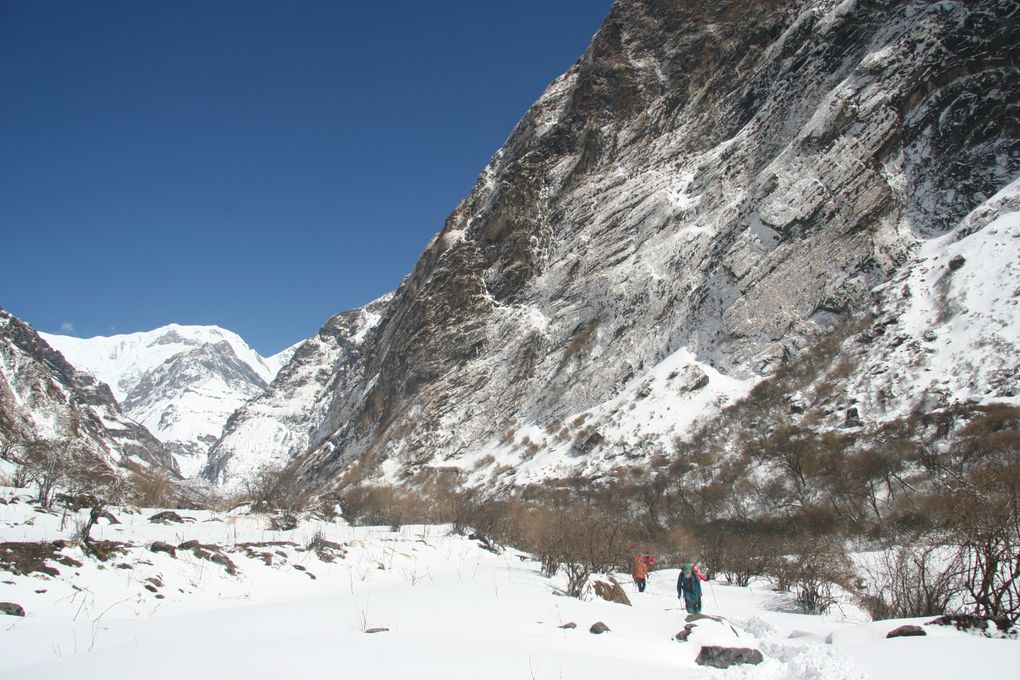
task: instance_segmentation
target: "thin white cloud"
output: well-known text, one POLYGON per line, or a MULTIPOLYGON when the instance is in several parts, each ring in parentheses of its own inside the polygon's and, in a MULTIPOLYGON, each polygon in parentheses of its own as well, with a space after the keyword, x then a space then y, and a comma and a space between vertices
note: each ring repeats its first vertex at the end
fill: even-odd
POLYGON ((60 326, 61 331, 67 333, 74 332, 75 328, 75 324, 73 322, 63 321, 60 326))

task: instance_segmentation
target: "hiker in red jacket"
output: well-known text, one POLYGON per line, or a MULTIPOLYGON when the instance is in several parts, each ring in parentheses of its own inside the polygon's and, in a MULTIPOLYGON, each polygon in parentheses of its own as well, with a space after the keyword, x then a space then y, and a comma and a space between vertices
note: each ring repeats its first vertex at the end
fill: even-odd
POLYGON ((631 570, 632 576, 638 588, 639 592, 644 592, 648 573, 648 566, 642 554, 636 554, 633 560, 631 570))

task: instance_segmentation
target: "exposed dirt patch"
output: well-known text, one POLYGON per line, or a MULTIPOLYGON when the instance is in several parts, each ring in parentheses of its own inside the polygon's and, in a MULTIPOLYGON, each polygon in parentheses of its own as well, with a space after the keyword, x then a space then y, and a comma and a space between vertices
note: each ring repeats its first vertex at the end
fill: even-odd
POLYGON ((202 544, 196 540, 182 542, 177 548, 177 550, 190 551, 195 557, 209 561, 224 567, 227 572, 232 575, 237 575, 237 570, 236 565, 225 555, 221 551, 221 546, 210 544, 202 544))
POLYGON ((62 541, 50 542, 10 542, 0 543, 0 568, 13 574, 24 575, 38 573, 56 577, 60 575, 59 569, 47 563, 49 561, 71 567, 81 567, 82 563, 61 553, 61 549, 67 545, 62 541))
POLYGON ((132 544, 128 543, 109 540, 93 540, 89 542, 91 554, 101 561, 107 561, 120 556, 126 555, 132 544))

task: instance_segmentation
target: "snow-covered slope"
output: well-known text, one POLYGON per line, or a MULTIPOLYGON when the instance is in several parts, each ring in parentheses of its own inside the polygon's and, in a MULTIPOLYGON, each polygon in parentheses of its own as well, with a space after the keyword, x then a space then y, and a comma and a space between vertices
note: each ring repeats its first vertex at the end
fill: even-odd
MULTIPOLYGON (((1020 90, 1020 34, 1013 1, 880 4, 813 0, 718 4, 659 0, 620 0, 578 63, 552 83, 516 128, 406 278, 325 409, 307 409, 308 451, 298 457, 303 477, 315 486, 328 486, 354 459, 392 482, 423 466, 461 469, 476 483, 499 476, 498 484, 611 470, 622 462, 640 463, 671 449, 674 439, 710 421, 720 409, 850 319, 875 311, 875 288, 923 273, 932 248, 952 255, 985 240, 1001 254, 981 265, 1007 276, 1018 244, 999 227, 964 243, 962 221, 1020 175, 1020 148, 1014 92, 1020 90)), ((937 336, 973 353, 975 370, 948 387, 966 398, 978 392, 1016 365, 1015 326, 1008 322, 992 335, 972 328, 1016 314, 1009 294, 974 303, 971 296, 986 287, 969 260, 947 283, 948 312, 965 303, 972 315, 935 317, 918 307, 911 333, 937 336)), ((929 366, 903 357, 904 385, 923 389, 951 355, 929 366)), ((897 409, 910 408, 915 396, 901 389, 897 409)), ((935 280, 917 278, 912 287, 940 286, 935 280)))
POLYGON ((148 468, 176 474, 176 465, 161 443, 144 428, 125 416, 107 386, 89 375, 75 370, 59 353, 55 351, 27 324, 0 309, 0 442, 16 448, 37 441, 48 442, 58 447, 62 455, 69 456, 72 448, 81 459, 111 469, 130 461, 148 468))
POLYGON ((93 538, 119 542, 106 564, 87 555, 70 539, 73 521, 62 532, 58 515, 38 514, 23 498, 10 503, 11 490, 0 489, 0 560, 28 567, 17 559, 27 541, 38 541, 35 555, 51 555, 37 564, 54 575, 0 568, 0 601, 22 606, 25 617, 0 615, 0 678, 136 679, 173 680, 190 676, 259 679, 296 677, 369 676, 375 679, 460 678, 704 678, 815 680, 891 680, 914 676, 927 679, 1012 677, 1020 663, 1020 641, 979 637, 921 619, 865 623, 860 611, 845 601, 830 617, 799 615, 790 596, 762 585, 744 589, 711 581, 704 586, 704 613, 724 619, 688 620, 676 597, 677 569, 653 570, 646 592, 638 594, 627 576, 620 579, 633 606, 561 596, 564 577, 543 578, 538 561, 511 549, 496 555, 446 527, 408 526, 400 530, 307 520, 291 531, 270 531, 266 517, 183 511, 185 524, 159 525, 149 521, 155 510, 134 514, 111 507, 122 524, 95 526, 93 538), (696 663, 704 646, 759 649, 762 663, 715 670, 696 663), (887 632, 906 623, 922 626, 924 637, 886 639, 887 632), (598 621, 610 630, 598 635, 588 631, 598 621), (690 626, 686 641, 674 638, 690 626))
POLYGON ((214 326, 185 326, 173 324, 152 331, 87 339, 45 334, 45 339, 66 357, 71 364, 110 385, 126 414, 145 426, 161 440, 174 455, 183 474, 192 477, 205 465, 208 449, 220 435, 229 416, 247 400, 261 393, 293 352, 293 347, 265 360, 236 334, 214 326))
POLYGON ((291 359, 265 392, 249 401, 230 418, 220 439, 210 451, 208 466, 202 474, 209 479, 222 483, 228 488, 237 488, 254 472, 265 465, 282 466, 307 449, 317 424, 325 420, 334 392, 342 390, 366 337, 379 322, 392 296, 387 294, 361 308, 336 315, 325 324, 316 335, 298 347, 291 359))
POLYGON ((922 241, 914 258, 899 275, 876 291, 875 322, 845 347, 844 356, 854 357, 858 369, 846 388, 846 403, 853 403, 866 421, 878 422, 901 417, 916 409, 925 412, 958 403, 987 404, 994 402, 1020 404, 1020 238, 1020 178, 982 204, 949 233, 922 241))

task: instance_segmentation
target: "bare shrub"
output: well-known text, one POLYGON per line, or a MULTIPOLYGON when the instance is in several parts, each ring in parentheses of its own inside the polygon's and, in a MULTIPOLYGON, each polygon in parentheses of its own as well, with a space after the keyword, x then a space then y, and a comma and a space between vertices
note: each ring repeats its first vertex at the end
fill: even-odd
POLYGON ((944 615, 964 587, 960 549, 928 536, 885 553, 876 566, 866 570, 864 588, 859 598, 860 603, 873 619, 907 618, 944 615))
POLYGON ((597 504, 562 498, 545 498, 542 504, 535 503, 525 512, 517 513, 522 518, 518 528, 519 542, 541 561, 543 574, 552 576, 562 569, 567 577, 566 594, 579 598, 585 595, 590 575, 597 572, 610 572, 627 563, 629 546, 632 541, 626 532, 627 524, 619 519, 608 517, 600 513, 597 504))
POLYGON ((361 484, 345 488, 339 495, 343 516, 353 525, 388 526, 395 531, 405 524, 422 521, 427 514, 428 503, 414 491, 387 486, 370 486, 361 484))
POLYGON ((834 539, 817 536, 801 536, 793 541, 792 550, 777 570, 781 583, 793 592, 796 601, 806 614, 824 614, 837 602, 836 587, 849 585, 852 578, 852 570, 850 562, 841 543, 834 539))
POLYGON ((329 542, 326 537, 322 529, 318 528, 306 542, 304 547, 309 551, 317 552, 325 548, 329 542))
POLYGON ((254 512, 271 512, 277 510, 289 512, 301 512, 307 503, 307 494, 302 491, 296 470, 292 467, 284 467, 273 463, 262 467, 244 482, 245 494, 254 512))
POLYGON ((139 467, 131 471, 128 482, 133 490, 133 502, 137 505, 150 508, 167 507, 171 505, 174 494, 168 476, 165 472, 157 470, 147 470, 139 467))
POLYGON ((971 474, 969 487, 954 495, 950 516, 954 521, 952 529, 962 548, 965 584, 977 613, 996 619, 1005 619, 1014 623, 1020 620, 1020 462, 995 462, 971 474))
POLYGON ((58 486, 67 482, 70 467, 67 452, 62 449, 60 442, 37 440, 26 445, 24 457, 24 462, 27 477, 36 485, 37 493, 36 501, 44 508, 48 508, 52 505, 53 493, 58 486))
POLYGON ((698 528, 697 555, 715 572, 722 574, 730 583, 743 587, 747 587, 753 578, 764 576, 777 567, 777 558, 781 549, 771 527, 763 522, 729 521, 712 523, 698 528))

